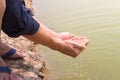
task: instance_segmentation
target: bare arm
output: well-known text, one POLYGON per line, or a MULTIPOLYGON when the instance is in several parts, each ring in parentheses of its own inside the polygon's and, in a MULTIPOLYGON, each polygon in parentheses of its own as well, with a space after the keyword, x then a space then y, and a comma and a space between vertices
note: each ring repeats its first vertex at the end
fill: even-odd
MULTIPOLYGON (((46 26, 39 21, 37 20, 40 24, 40 28, 39 29, 35 34, 31 35, 25 35, 23 36, 37 43, 41 44, 50 48, 54 50, 56 50, 64 54, 68 55, 72 57, 75 57, 81 52, 85 49, 86 45, 88 42, 89 41, 85 38, 86 41, 82 44, 79 45, 73 41, 68 39, 67 41, 67 39, 65 40, 62 39, 61 34, 55 32, 46 27, 46 26)), ((68 36, 67 34, 66 36, 68 36)))

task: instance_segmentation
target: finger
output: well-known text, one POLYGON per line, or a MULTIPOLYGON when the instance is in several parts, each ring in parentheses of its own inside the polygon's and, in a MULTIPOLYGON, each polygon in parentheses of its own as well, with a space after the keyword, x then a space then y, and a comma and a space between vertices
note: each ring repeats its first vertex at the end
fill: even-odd
POLYGON ((9 77, 4 77, 4 79, 2 80, 9 80, 9 77))
POLYGON ((21 78, 17 78, 16 80, 23 80, 21 78))
POLYGON ((16 80, 14 78, 10 76, 9 80, 16 80))
POLYGON ((79 50, 78 48, 74 48, 72 53, 69 53, 71 57, 75 58, 84 50, 79 50))
POLYGON ((13 77, 13 73, 11 73, 10 78, 10 80, 15 80, 14 75, 13 77))
POLYGON ((14 75, 15 80, 22 80, 22 79, 15 75, 15 77, 14 75))
POLYGON ((72 44, 74 48, 84 48, 86 46, 83 44, 81 44, 77 42, 70 40, 68 40, 66 41, 72 44))
POLYGON ((78 44, 74 43, 73 45, 74 49, 79 50, 79 53, 83 51, 86 47, 84 44, 78 44))
POLYGON ((76 37, 74 38, 69 39, 80 44, 85 42, 86 40, 87 39, 83 38, 76 37))
POLYGON ((82 37, 74 37, 72 38, 71 39, 71 40, 76 41, 84 41, 88 38, 82 37))
POLYGON ((84 41, 83 39, 83 43, 86 47, 88 45, 89 41, 90 40, 86 39, 84 41))
POLYGON ((77 42, 70 40, 65 40, 66 44, 70 47, 68 49, 61 51, 64 53, 74 58, 83 51, 86 47, 86 46, 82 44, 78 44, 77 42))
POLYGON ((0 77, 0 80, 4 80, 4 77, 0 77))
POLYGON ((60 37, 64 40, 70 39, 71 38, 76 36, 68 32, 62 32, 61 34, 60 32, 60 37))
POLYGON ((9 74, 5 73, 1 73, 4 75, 0 75, 0 80, 9 80, 9 74))
POLYGON ((88 39, 84 38, 75 38, 71 40, 74 41, 78 43, 78 44, 82 44, 86 46, 88 45, 89 41, 88 39))
POLYGON ((60 34, 71 34, 68 32, 60 32, 60 34))
POLYGON ((23 80, 16 75, 17 74, 12 73, 12 78, 13 76, 14 80, 23 80))
POLYGON ((89 42, 89 40, 87 40, 85 44, 87 46, 89 42))

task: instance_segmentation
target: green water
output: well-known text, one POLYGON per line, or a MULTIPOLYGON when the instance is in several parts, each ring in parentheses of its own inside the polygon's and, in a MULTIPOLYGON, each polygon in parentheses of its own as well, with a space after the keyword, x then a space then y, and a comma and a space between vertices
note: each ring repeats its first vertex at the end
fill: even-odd
POLYGON ((120 29, 120 0, 49 0, 34 0, 33 4, 35 9, 35 14, 38 18, 40 20, 50 28, 55 31, 58 32, 68 31, 79 36, 86 36, 90 41, 90 43, 85 51, 76 58, 74 59, 70 57, 64 55, 52 50, 45 47, 41 50, 41 52, 46 61, 47 67, 49 71, 48 80, 120 80, 120 29))

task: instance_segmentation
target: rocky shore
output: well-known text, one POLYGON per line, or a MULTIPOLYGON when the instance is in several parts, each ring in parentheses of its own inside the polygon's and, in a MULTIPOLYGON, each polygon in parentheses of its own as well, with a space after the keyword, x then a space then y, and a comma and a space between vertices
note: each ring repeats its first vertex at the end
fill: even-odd
MULTIPOLYGON (((45 75, 44 77, 44 75, 45 63, 41 56, 40 57, 40 53, 39 53, 37 44, 28 40, 21 36, 22 37, 16 38, 11 38, 7 36, 7 35, 2 32, 1 38, 2 36, 2 42, 6 43, 8 45, 17 49, 26 53, 27 55, 24 60, 6 60, 6 63, 9 65, 13 72, 15 72, 19 78, 20 77, 23 80, 44 80, 45 75)), ((27 7, 31 8, 32 10, 32 0, 25 0, 25 1, 27 5, 27 7)))

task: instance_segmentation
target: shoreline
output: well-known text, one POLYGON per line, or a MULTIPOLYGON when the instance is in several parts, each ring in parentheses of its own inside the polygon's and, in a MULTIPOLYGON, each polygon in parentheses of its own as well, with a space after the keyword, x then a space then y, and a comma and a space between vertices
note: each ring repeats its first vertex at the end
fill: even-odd
MULTIPOLYGON (((14 73, 23 80, 44 80, 45 74, 44 76, 45 62, 41 56, 38 49, 38 44, 34 43, 35 42, 30 41, 27 39, 21 36, 18 38, 11 38, 7 36, 7 35, 2 32, 1 35, 2 42, 6 43, 6 44, 19 50, 24 52, 27 55, 24 60, 5 60, 8 65, 13 70, 11 71, 16 72, 14 73)), ((33 13, 34 11, 32 5, 32 0, 25 0, 26 5, 27 7, 32 9, 33 13)))

